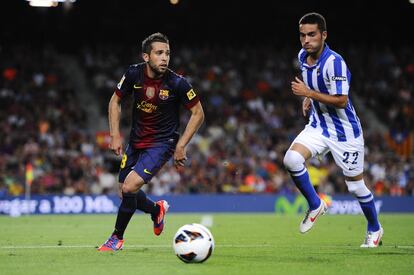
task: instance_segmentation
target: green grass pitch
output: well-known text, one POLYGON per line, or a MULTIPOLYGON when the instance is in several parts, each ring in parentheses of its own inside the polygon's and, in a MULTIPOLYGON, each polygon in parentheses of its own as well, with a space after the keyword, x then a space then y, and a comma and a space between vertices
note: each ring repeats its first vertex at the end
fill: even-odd
POLYGON ((203 214, 171 214, 167 216, 165 231, 157 238, 152 232, 152 225, 148 216, 138 214, 133 217, 125 236, 126 241, 124 250, 116 253, 107 253, 97 252, 95 247, 104 242, 111 232, 116 215, 25 216, 17 218, 0 216, 0 274, 6 274, 172 274, 409 274, 413 273, 414 247, 414 215, 381 215, 380 219, 385 231, 382 248, 368 250, 359 248, 365 233, 365 221, 363 216, 323 216, 309 233, 302 235, 297 231, 302 216, 283 216, 272 214, 212 214, 213 222, 211 230, 216 242, 216 248, 209 260, 201 264, 184 264, 174 254, 172 248, 172 238, 178 228, 187 223, 200 222, 203 214))

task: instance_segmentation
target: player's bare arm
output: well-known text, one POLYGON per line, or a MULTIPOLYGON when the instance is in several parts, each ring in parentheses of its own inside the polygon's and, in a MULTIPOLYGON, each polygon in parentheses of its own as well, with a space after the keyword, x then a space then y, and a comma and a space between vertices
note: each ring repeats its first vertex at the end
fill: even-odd
POLYGON ((111 150, 113 150, 116 155, 118 155, 122 154, 123 150, 122 145, 122 141, 119 127, 121 114, 121 98, 114 93, 111 98, 110 103, 109 101, 108 113, 110 133, 111 140, 109 146, 111 150))
POLYGON ((306 97, 305 97, 302 103, 302 109, 303 115, 305 118, 307 114, 311 108, 311 102, 310 98, 306 97))
POLYGON ((204 120, 204 112, 202 106, 200 102, 199 102, 190 109, 191 113, 192 113, 185 130, 183 134, 176 145, 176 149, 174 155, 174 162, 176 167, 184 166, 187 158, 186 155, 186 145, 188 144, 192 137, 202 124, 204 120))
POLYGON ((346 95, 331 95, 325 94, 309 89, 303 81, 297 77, 295 77, 295 80, 291 82, 291 87, 293 94, 297 95, 298 96, 302 96, 321 102, 321 103, 330 105, 337 108, 345 108, 347 105, 348 100, 348 96, 346 95))

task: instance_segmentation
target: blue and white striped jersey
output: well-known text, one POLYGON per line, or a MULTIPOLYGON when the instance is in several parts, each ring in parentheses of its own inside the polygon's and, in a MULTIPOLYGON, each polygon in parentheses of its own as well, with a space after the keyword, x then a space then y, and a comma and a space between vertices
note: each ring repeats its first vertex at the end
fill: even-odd
MULTIPOLYGON (((323 93, 333 95, 348 95, 349 91, 351 76, 346 64, 341 56, 332 50, 325 44, 324 49, 317 63, 311 66, 306 63, 307 53, 303 48, 299 53, 298 56, 301 67, 303 80, 310 89, 323 93)), ((321 134, 329 138, 342 142, 359 137, 362 133, 360 121, 352 104, 349 97, 346 108, 342 109, 331 106, 312 100, 312 110, 310 114, 309 125, 313 127, 321 130, 321 134)))

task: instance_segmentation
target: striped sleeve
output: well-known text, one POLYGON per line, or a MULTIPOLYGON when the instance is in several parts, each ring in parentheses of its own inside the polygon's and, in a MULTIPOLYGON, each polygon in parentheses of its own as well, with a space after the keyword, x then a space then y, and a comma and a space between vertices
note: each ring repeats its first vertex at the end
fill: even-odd
POLYGON ((329 62, 327 69, 327 74, 329 81, 330 85, 329 94, 334 95, 348 95, 349 91, 349 87, 350 75, 347 67, 344 61, 340 58, 336 57, 329 62))
POLYGON ((305 61, 305 60, 307 54, 306 52, 303 48, 299 51, 298 56, 298 62, 300 63, 301 67, 302 65, 305 61))

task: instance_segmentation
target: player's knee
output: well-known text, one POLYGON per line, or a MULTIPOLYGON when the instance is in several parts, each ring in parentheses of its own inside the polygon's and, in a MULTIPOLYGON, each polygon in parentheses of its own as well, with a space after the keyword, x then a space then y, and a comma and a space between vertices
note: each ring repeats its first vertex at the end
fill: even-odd
POLYGON ((141 188, 144 183, 144 181, 135 171, 131 171, 127 176, 125 179, 123 184, 122 185, 121 189, 123 193, 136 193, 141 188))
POLYGON ((371 192, 366 186, 363 179, 358 181, 345 181, 347 185, 348 189, 349 192, 354 195, 358 197, 363 197, 368 195, 372 193, 371 192))
POLYGON ((133 193, 135 191, 134 188, 130 188, 132 187, 126 184, 123 184, 121 188, 123 194, 128 193, 133 193))
POLYGON ((125 182, 122 186, 122 193, 135 193, 139 191, 139 190, 142 186, 142 184, 125 184, 125 182))
POLYGON ((129 182, 124 182, 124 183, 121 188, 123 194, 124 193, 135 193, 139 191, 143 184, 144 183, 139 182, 135 182, 127 181, 129 182))
POLYGON ((283 162, 286 169, 290 171, 296 171, 301 169, 302 168, 305 161, 304 157, 299 153, 296 151, 292 150, 288 150, 285 155, 284 158, 283 162))

